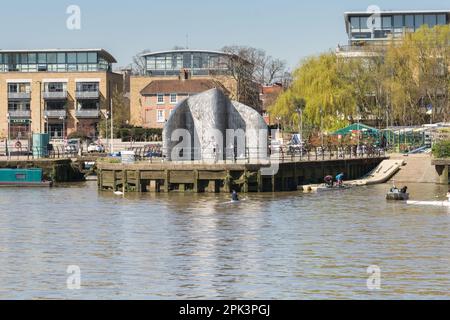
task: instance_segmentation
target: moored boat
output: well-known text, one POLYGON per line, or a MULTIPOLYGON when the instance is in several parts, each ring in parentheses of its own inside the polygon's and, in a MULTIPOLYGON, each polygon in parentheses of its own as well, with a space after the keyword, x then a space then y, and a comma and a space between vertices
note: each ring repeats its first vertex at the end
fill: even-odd
POLYGON ((0 187, 50 187, 54 184, 50 181, 45 181, 43 178, 43 173, 42 169, 36 169, 0 169, 0 187))

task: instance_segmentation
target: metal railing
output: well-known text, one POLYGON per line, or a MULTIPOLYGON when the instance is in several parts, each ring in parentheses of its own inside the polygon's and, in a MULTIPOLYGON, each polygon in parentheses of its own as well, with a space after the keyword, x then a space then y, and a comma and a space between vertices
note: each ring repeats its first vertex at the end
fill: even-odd
POLYGON ((96 109, 98 110, 76 110, 76 117, 79 118, 99 118, 100 114, 100 110, 96 109))
POLYGON ((31 111, 29 110, 8 110, 8 111, 10 118, 31 118, 31 111))
POLYGON ((75 94, 76 99, 99 99, 100 95, 99 91, 76 91, 75 94))
POLYGON ((31 99, 31 93, 29 92, 8 92, 8 98, 11 99, 31 99))
POLYGON ((57 99, 55 100, 62 99, 67 99, 68 96, 67 91, 57 92, 50 92, 44 91, 43 94, 43 98, 47 100, 48 100, 57 99))
POLYGON ((45 110, 44 113, 45 116, 49 118, 58 118, 58 119, 62 117, 65 118, 67 117, 67 111, 65 110, 45 110))
MULTIPOLYGON (((370 146, 348 146, 346 147, 331 147, 303 148, 303 150, 293 147, 283 147, 272 150, 265 148, 258 149, 246 148, 245 154, 237 155, 235 149, 226 149, 225 153, 221 152, 216 152, 212 149, 208 150, 196 148, 191 149, 189 158, 202 158, 199 160, 192 160, 192 162, 217 163, 250 163, 255 161, 288 163, 293 162, 322 161, 375 158, 385 157, 387 152, 383 149, 370 146)), ((167 152, 160 146, 142 147, 128 148, 127 151, 134 151, 136 156, 137 161, 161 162, 167 160, 167 152)), ((172 154, 180 154, 186 150, 181 148, 172 150, 172 154)), ((190 162, 186 161, 181 160, 181 162, 190 162)), ((179 161, 171 159, 175 162, 179 161)))

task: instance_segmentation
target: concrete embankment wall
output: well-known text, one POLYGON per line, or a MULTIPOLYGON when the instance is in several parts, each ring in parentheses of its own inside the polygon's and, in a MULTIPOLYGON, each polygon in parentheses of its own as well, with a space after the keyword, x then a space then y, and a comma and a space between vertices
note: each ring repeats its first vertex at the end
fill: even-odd
POLYGON ((84 176, 81 172, 78 167, 74 165, 70 159, 55 160, 51 159, 42 159, 40 160, 20 160, 0 161, 0 168, 9 168, 13 169, 18 168, 38 168, 43 169, 43 175, 46 180, 50 180, 56 182, 73 182, 80 181, 84 180, 84 176))
POLYGON ((400 171, 392 178, 397 183, 434 183, 438 184, 442 182, 439 174, 435 165, 432 164, 432 159, 431 155, 427 154, 418 154, 416 155, 408 155, 410 156, 397 155, 391 156, 391 159, 405 160, 405 165, 401 167, 400 171))
POLYGON ((241 192, 260 192, 293 191, 306 184, 322 183, 326 175, 336 175, 344 171, 347 179, 359 179, 374 169, 386 158, 367 158, 363 159, 332 160, 324 161, 285 162, 279 164, 279 169, 275 175, 264 176, 261 172, 262 165, 254 164, 186 164, 162 163, 158 164, 140 163, 129 165, 118 164, 98 163, 99 190, 118 190, 143 192, 147 191, 156 192, 208 192, 212 193, 227 192, 234 190, 241 192))

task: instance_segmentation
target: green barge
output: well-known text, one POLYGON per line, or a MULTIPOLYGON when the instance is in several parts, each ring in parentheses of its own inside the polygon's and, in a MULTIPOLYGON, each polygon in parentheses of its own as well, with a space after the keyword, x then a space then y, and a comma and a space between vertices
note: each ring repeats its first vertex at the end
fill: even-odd
POLYGON ((43 170, 38 168, 34 169, 0 169, 0 187, 52 187, 52 181, 45 181, 43 178, 43 170))

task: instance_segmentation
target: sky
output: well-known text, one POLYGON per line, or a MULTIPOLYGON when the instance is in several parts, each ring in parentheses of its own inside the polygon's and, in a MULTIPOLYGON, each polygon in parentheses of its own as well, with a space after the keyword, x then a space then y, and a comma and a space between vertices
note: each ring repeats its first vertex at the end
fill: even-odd
POLYGON ((312 0, 308 1, 290 0, 194 0, 187 1, 177 0, 167 0, 163 1, 147 0, 108 1, 102 0, 43 0, 39 1, 23 0, 2 3, 2 17, 0 21, 0 49, 85 48, 103 48, 110 52, 118 61, 117 68, 129 65, 134 55, 145 50, 158 51, 171 49, 175 46, 187 46, 192 49, 218 50, 226 45, 245 45, 263 49, 271 56, 285 60, 291 69, 295 68, 305 57, 335 48, 339 44, 346 44, 347 40, 343 15, 344 11, 365 11, 371 5, 377 5, 383 10, 391 10, 450 9, 450 0, 312 0), (67 28, 67 21, 70 16, 66 11, 70 5, 78 5, 81 11, 81 30, 71 30, 67 28))

